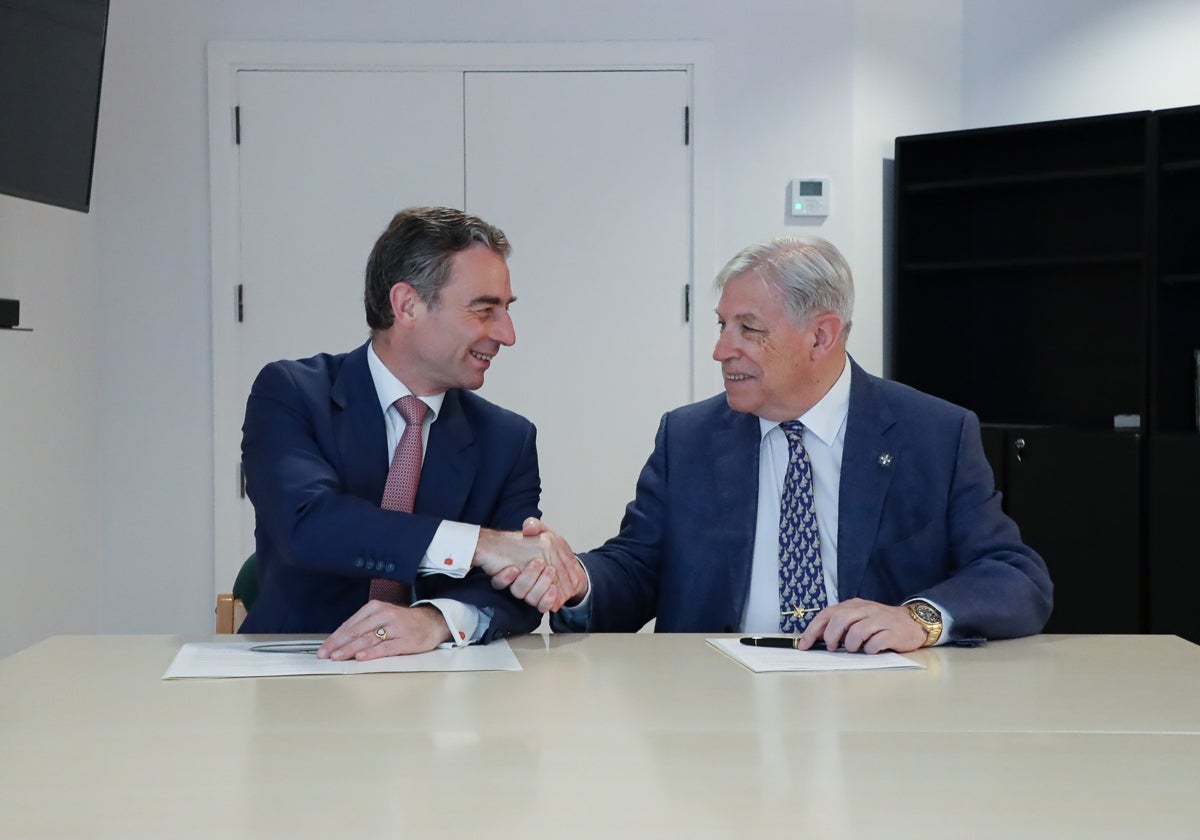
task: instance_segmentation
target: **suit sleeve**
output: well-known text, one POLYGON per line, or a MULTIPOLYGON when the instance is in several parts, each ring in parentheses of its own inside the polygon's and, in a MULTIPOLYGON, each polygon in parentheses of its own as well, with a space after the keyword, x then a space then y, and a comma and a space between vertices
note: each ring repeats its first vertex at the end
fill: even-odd
MULTIPOLYGON (((514 597, 506 590, 498 591, 492 586, 490 577, 480 569, 472 569, 463 579, 456 579, 441 575, 424 575, 419 578, 420 598, 451 598, 489 612, 491 622, 479 642, 485 643, 511 635, 532 632, 540 625, 541 615, 536 608, 514 597)), ((527 517, 539 517, 540 479, 536 447, 536 430, 532 424, 527 424, 513 468, 505 478, 498 494, 495 508, 483 526, 498 530, 519 530, 527 517)))
POLYGON ((951 573, 948 578, 919 595, 944 606, 954 618, 954 637, 1013 638, 1035 634, 1042 629, 1052 610, 1052 585, 1044 560, 1021 541, 1018 525, 1001 510, 1001 496, 995 489, 992 471, 984 456, 978 420, 974 414, 967 411, 962 424, 947 513, 947 536, 951 573))
POLYGON ((524 422, 519 449, 519 454, 499 493, 495 507, 485 526, 497 530, 520 531, 526 518, 542 516, 539 506, 541 489, 539 467, 536 444, 536 429, 532 423, 524 422))
POLYGON ((372 568, 393 579, 412 582, 429 542, 441 521, 438 517, 383 510, 377 503, 350 493, 332 463, 333 432, 320 424, 327 421, 328 407, 314 405, 286 366, 272 363, 260 373, 251 390, 243 430, 243 454, 247 491, 255 509, 260 542, 265 537, 277 550, 284 562, 304 570, 340 576, 370 577, 372 568))

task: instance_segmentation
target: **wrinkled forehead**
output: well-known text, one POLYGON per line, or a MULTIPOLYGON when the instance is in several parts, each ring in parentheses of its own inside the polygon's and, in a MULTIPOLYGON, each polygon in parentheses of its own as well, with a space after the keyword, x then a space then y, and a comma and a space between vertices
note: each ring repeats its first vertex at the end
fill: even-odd
POLYGON ((716 309, 717 316, 726 321, 754 319, 761 320, 775 317, 787 310, 782 290, 773 281, 752 268, 730 278, 723 288, 716 309))

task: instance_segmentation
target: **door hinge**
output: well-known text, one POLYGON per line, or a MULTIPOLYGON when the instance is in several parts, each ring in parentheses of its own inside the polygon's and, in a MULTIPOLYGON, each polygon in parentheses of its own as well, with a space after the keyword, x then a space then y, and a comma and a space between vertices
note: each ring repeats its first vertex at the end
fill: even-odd
POLYGON ((244 322, 244 289, 243 284, 238 284, 236 290, 236 315, 238 324, 244 322))
POLYGON ((684 111, 684 142, 685 146, 690 144, 690 106, 685 106, 684 111))
POLYGON ((690 284, 685 284, 683 291, 683 321, 685 324, 690 322, 691 304, 690 284))
POLYGON ((241 132, 240 127, 240 106, 235 106, 234 111, 234 121, 235 141, 235 145, 240 145, 240 136, 241 132))
POLYGON ((239 474, 239 495, 242 499, 246 498, 246 480, 244 466, 240 461, 238 466, 239 474))

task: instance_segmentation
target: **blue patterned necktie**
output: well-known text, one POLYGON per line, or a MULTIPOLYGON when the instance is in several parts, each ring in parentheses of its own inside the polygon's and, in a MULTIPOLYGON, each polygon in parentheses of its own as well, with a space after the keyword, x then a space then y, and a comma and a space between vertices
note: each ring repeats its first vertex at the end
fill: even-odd
POLYGON ((798 616, 790 612, 797 609, 818 610, 827 606, 818 530, 813 497, 813 482, 810 460, 803 443, 804 426, 798 420, 779 424, 789 443, 789 458, 782 497, 779 534, 779 585, 781 616, 780 630, 789 633, 801 633, 816 611, 806 612, 798 616))

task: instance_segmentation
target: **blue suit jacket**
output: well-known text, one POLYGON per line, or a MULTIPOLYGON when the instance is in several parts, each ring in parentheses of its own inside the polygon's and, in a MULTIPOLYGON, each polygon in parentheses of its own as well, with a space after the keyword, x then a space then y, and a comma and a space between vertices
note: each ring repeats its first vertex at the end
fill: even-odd
MULTIPOLYGON (((1021 542, 1017 525, 1002 512, 992 473, 984 457, 977 418, 968 411, 902 385, 871 376, 851 361, 853 370, 840 485, 837 565, 839 601, 857 597, 893 605, 918 596, 938 603, 954 616, 954 637, 1015 637, 1039 632, 1050 614, 1052 588, 1043 559, 1021 542)), ((740 628, 748 592, 757 512, 760 432, 757 416, 731 411, 723 394, 667 413, 660 424, 653 452, 638 481, 635 499, 627 508, 619 535, 581 558, 591 578, 591 625, 575 628, 560 614, 551 619, 554 628, 633 632, 655 616, 657 632, 733 632, 740 628)))
POLYGON ((416 598, 447 597, 494 611, 484 641, 537 628, 539 612, 503 591, 493 591, 488 577, 476 569, 459 581, 439 574, 417 576, 416 570, 439 524, 445 519, 516 531, 527 516, 539 516, 540 485, 534 427, 529 421, 464 390, 447 391, 439 416, 431 427, 413 514, 380 509, 389 463, 385 422, 367 363, 367 344, 350 353, 271 363, 256 378, 247 404, 242 445, 247 491, 255 509, 260 592, 240 631, 248 633, 330 633, 366 602, 371 578, 386 577, 415 584, 416 598))

